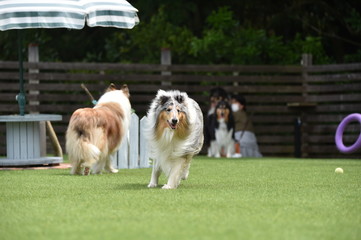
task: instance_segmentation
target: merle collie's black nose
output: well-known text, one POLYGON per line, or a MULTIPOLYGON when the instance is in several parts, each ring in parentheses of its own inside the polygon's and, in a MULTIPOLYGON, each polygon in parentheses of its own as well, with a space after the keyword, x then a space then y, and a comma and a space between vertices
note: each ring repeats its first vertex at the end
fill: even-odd
POLYGON ((172 124, 177 124, 178 120, 176 119, 172 119, 172 124))

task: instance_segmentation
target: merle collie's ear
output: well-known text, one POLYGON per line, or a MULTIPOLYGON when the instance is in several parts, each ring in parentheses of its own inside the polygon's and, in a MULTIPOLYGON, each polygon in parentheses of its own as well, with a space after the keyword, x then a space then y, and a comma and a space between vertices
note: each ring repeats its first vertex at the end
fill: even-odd
POLYGON ((106 92, 112 91, 116 90, 116 87, 114 83, 111 83, 106 90, 106 92))
POLYGON ((163 96, 165 95, 161 96, 160 95, 159 101, 160 105, 164 105, 169 99, 171 97, 167 96, 163 96))
POLYGON ((129 99, 130 95, 129 88, 128 88, 127 84, 123 84, 123 86, 121 88, 122 91, 129 99))
POLYGON ((156 98, 160 98, 162 96, 166 95, 166 92, 163 90, 159 89, 157 93, 156 98))
POLYGON ((164 90, 159 89, 157 93, 156 98, 159 104, 162 105, 166 103, 169 99, 169 95, 168 97, 166 93, 164 90))
POLYGON ((177 102, 181 104, 184 102, 184 96, 183 96, 179 94, 180 95, 177 95, 174 97, 177 102))

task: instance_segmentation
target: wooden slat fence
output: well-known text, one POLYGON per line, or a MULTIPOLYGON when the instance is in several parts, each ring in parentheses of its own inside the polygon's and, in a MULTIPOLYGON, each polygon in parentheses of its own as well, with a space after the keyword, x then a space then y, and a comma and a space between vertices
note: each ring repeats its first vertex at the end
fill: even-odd
MULTIPOLYGON (((308 143, 303 151, 313 157, 333 157, 336 155, 339 157, 345 157, 344 153, 339 155, 335 149, 334 136, 338 125, 342 119, 351 113, 361 113, 361 63, 354 64, 315 66, 311 66, 307 68, 308 74, 305 79, 307 83, 306 88, 306 95, 305 97, 307 101, 316 103, 316 108, 311 111, 307 111, 304 115, 304 120, 306 123, 304 131, 308 133, 304 141, 308 143)), ((346 145, 350 145, 354 143, 361 133, 361 125, 355 122, 347 127, 343 140, 346 145)), ((351 156, 361 158, 361 149, 351 156)))
MULTIPOLYGON (((40 90, 39 95, 27 95, 28 101, 39 101, 39 105, 27 105, 26 111, 63 115, 63 121, 52 123, 64 147, 64 135, 71 113, 78 108, 85 107, 92 107, 90 100, 80 86, 83 82, 97 99, 110 82, 118 84, 127 83, 130 89, 132 107, 140 118, 145 115, 150 103, 158 89, 178 89, 186 92, 199 103, 205 114, 208 108, 208 96, 210 89, 216 86, 221 86, 230 93, 242 93, 248 101, 248 110, 252 116, 261 151, 264 156, 290 157, 294 155, 294 123, 297 118, 302 119, 302 157, 360 157, 360 152, 350 155, 345 155, 338 152, 334 143, 334 136, 336 128, 342 118, 353 112, 361 112, 361 63, 350 64, 310 66, 250 66, 228 65, 178 65, 132 64, 81 63, 64 63, 38 62, 40 63, 25 63, 25 69, 39 69, 38 73, 25 73, 26 90, 40 90), (29 83, 28 79, 39 79, 39 84, 29 83), (164 71, 171 72, 171 75, 161 75, 164 71)), ((18 92, 18 62, 0 62, 0 115, 18 114, 18 107, 14 97, 18 92)), ((360 129, 352 125, 345 136, 345 143, 351 143, 358 137, 360 129)), ((0 155, 5 155, 5 126, 0 125, 0 155)))

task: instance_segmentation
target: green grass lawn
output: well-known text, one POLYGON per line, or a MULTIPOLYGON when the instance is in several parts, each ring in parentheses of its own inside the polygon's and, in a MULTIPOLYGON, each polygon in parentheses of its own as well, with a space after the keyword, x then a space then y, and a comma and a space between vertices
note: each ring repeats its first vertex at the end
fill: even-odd
MULTIPOLYGON (((189 180, 182 182, 178 190, 147 189, 147 185, 150 178, 151 169, 120 170, 118 174, 109 174, 85 176, 70 176, 68 170, 32 170, 0 171, 0 239, 100 239, 104 240, 113 239, 264 239, 361 239, 361 160, 309 160, 265 158, 260 160, 250 159, 211 159, 204 157, 197 157, 192 163, 189 180), (345 174, 334 174, 335 167, 342 167, 345 174)), ((160 181, 163 185, 166 180, 163 176, 160 181)))

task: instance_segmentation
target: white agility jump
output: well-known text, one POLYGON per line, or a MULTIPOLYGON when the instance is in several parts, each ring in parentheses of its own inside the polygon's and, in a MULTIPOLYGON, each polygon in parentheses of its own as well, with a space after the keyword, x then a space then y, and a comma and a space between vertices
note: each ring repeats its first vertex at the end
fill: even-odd
POLYGON ((132 113, 130 127, 128 135, 124 138, 122 143, 119 148, 112 160, 113 167, 117 169, 125 169, 132 168, 130 169, 139 168, 147 168, 151 167, 149 163, 149 157, 147 143, 145 139, 144 134, 146 119, 145 115, 139 122, 139 118, 136 113, 132 113))

